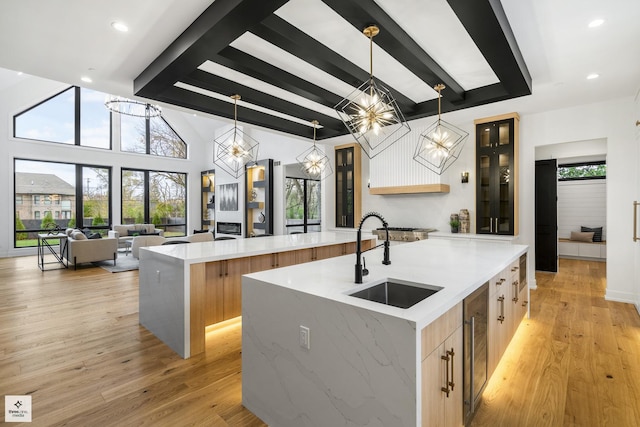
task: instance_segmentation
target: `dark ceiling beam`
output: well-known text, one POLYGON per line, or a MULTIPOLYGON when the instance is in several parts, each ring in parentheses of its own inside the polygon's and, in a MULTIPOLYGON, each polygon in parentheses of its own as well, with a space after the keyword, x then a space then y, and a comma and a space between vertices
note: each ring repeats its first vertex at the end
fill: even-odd
MULTIPOLYGON (((441 109, 443 114, 450 112, 487 104, 513 98, 504 88, 500 83, 494 84, 474 89, 467 91, 464 102, 452 102, 443 96, 441 104, 441 109)), ((438 112, 438 106, 437 99, 419 103, 411 116, 406 119, 413 120, 431 116, 437 116, 438 112)))
POLYGON ((384 50, 431 87, 442 82, 447 88, 442 92, 451 99, 457 101, 463 100, 465 96, 465 90, 434 60, 373 0, 321 0, 328 6, 361 31, 371 24, 375 24, 380 28, 380 32, 374 39, 374 43, 384 50))
POLYGON ((234 70, 298 95, 325 106, 332 108, 342 100, 342 97, 336 94, 308 81, 239 50, 230 46, 220 52, 219 56, 211 59, 214 62, 218 63, 234 70))
MULTIPOLYGON (((356 88, 369 79, 369 72, 364 70, 345 58, 281 18, 274 14, 257 25, 250 29, 252 33, 338 79, 356 88)), ((412 100, 382 81, 379 81, 382 85, 390 89, 403 112, 412 110, 415 104, 412 100)))
MULTIPOLYGON (((211 114, 233 120, 234 118, 234 109, 232 103, 209 97, 201 94, 174 86, 167 89, 157 96, 158 101, 164 102, 193 110, 211 114)), ((250 124, 291 134, 310 139, 313 139, 313 128, 311 127, 247 108, 243 108, 239 104, 238 109, 238 122, 250 124)), ((324 127, 317 129, 317 140, 334 137, 344 134, 344 132, 338 132, 329 128, 324 127)))
POLYGON ((191 72, 207 58, 223 49, 246 31, 246 29, 262 21, 289 0, 216 0, 158 57, 134 80, 134 94, 153 99, 156 94, 171 86, 181 78, 191 72))
POLYGON ((513 97, 531 94, 532 85, 530 75, 516 41, 509 23, 499 0, 447 0, 449 4, 485 58, 504 87, 513 97))
POLYGON ((180 80, 182 82, 226 96, 237 94, 241 95, 243 101, 268 109, 292 116, 310 122, 317 119, 323 127, 327 127, 337 131, 342 131, 344 128, 342 121, 335 117, 326 115, 319 112, 293 103, 230 80, 209 73, 201 70, 196 70, 188 76, 180 80))

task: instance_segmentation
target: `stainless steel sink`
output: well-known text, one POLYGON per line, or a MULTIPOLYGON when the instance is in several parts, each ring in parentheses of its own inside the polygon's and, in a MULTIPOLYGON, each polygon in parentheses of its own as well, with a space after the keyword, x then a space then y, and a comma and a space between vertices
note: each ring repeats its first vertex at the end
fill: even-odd
POLYGON ((434 294, 444 288, 435 286, 394 279, 388 279, 382 282, 374 284, 366 288, 348 295, 355 297, 405 309, 412 306, 434 294))

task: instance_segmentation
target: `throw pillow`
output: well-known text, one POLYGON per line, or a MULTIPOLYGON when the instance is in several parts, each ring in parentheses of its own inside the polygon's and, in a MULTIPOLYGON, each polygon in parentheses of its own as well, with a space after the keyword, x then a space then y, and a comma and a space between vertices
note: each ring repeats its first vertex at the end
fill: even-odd
POLYGON ((80 231, 81 230, 76 230, 71 234, 71 238, 75 240, 87 240, 87 236, 80 231))
POLYGON ((91 233, 88 237, 88 239, 101 239, 102 237, 100 233, 91 233))
POLYGON ((128 230, 128 236, 139 236, 141 234, 140 230, 128 230))
POLYGON ((88 228, 85 227, 85 228, 81 230, 84 235, 88 237, 89 236, 92 234, 92 231, 88 228))
POLYGON ((66 235, 70 237, 72 233, 75 230, 72 228, 66 228, 65 233, 66 235))
POLYGON ((574 241, 589 242, 593 242, 594 233, 592 232, 576 232, 572 231, 571 233, 570 240, 574 241))
POLYGON ((581 232, 593 232, 594 234, 593 238, 593 242, 602 242, 602 233, 603 227, 597 227, 591 228, 583 226, 581 226, 581 232))

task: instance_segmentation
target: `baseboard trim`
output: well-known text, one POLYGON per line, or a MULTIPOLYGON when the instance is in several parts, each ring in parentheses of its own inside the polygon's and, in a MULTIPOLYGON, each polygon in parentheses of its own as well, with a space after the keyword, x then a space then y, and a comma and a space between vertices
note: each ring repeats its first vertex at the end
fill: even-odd
POLYGON ((638 307, 636 300, 636 296, 633 293, 625 292, 614 291, 607 289, 605 295, 605 300, 608 301, 616 302, 629 303, 635 305, 638 310, 638 307))

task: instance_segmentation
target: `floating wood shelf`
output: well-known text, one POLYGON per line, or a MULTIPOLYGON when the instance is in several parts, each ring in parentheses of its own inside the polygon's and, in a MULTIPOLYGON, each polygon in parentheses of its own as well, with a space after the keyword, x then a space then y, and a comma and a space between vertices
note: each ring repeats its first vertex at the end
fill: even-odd
POLYGON ((394 186, 392 187, 375 187, 369 188, 369 193, 373 195, 407 194, 428 193, 450 193, 450 186, 447 184, 426 184, 424 185, 394 186))

